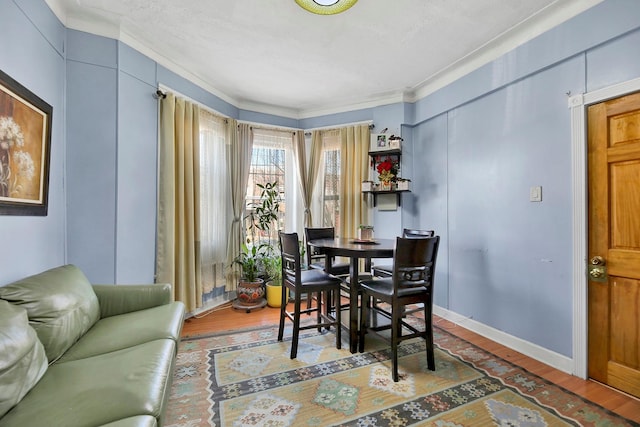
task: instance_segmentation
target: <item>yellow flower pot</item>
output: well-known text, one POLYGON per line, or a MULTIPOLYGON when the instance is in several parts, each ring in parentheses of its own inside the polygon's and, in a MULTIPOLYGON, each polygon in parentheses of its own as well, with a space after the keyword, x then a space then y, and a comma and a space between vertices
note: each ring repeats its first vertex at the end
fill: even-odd
POLYGON ((282 293, 282 286, 277 285, 273 285, 271 281, 266 284, 266 289, 267 303, 269 307, 277 308, 281 307, 282 293))

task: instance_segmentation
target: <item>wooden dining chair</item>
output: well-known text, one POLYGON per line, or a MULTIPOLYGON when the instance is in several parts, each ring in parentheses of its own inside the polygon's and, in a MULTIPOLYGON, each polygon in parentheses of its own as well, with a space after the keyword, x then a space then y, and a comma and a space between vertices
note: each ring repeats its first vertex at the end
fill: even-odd
POLYGON ((323 311, 322 306, 325 294, 333 296, 335 306, 339 305, 341 280, 319 269, 302 270, 301 265, 300 245, 297 233, 287 233, 279 232, 282 263, 282 295, 278 337, 278 341, 283 341, 285 319, 287 318, 293 322, 292 342, 290 356, 292 360, 297 357, 299 334, 301 330, 316 328, 320 331, 324 328, 335 327, 336 343, 336 348, 341 349, 341 315, 340 310, 335 310, 333 317, 327 309, 323 311), (302 309, 302 294, 310 295, 314 293, 320 294, 316 306, 302 309), (316 312, 316 322, 301 326, 301 314, 310 314, 316 312), (289 297, 289 290, 294 292, 293 311, 287 311, 287 304, 289 297))
MULTIPOLYGON (((431 237, 435 235, 434 230, 425 230, 404 228, 402 237, 409 238, 416 238, 431 237)), ((391 277, 393 270, 393 264, 385 264, 377 265, 373 264, 371 271, 373 276, 384 277, 391 277)))
MULTIPOLYGON (((330 265, 326 265, 326 255, 315 247, 308 244, 309 241, 319 239, 335 239, 335 227, 306 227, 305 231, 306 247, 307 265, 311 268, 321 269, 330 274, 341 277, 345 282, 349 274, 349 270, 350 266, 348 262, 335 262, 335 257, 331 260, 330 265)), ((312 300, 318 296, 309 295, 307 301, 307 308, 311 308, 312 300)), ((344 297, 348 292, 348 288, 344 283, 342 287, 344 297)))
POLYGON ((308 244, 309 241, 319 239, 323 239, 327 238, 331 239, 335 239, 335 231, 334 227, 321 227, 317 228, 305 228, 306 247, 307 263, 310 268, 316 268, 321 269, 330 274, 337 275, 349 275, 349 263, 337 263, 331 262, 330 266, 325 265, 326 263, 326 259, 325 254, 320 251, 316 248, 308 244))
POLYGON ((369 332, 377 333, 390 329, 390 336, 378 334, 390 343, 392 356, 392 375, 394 383, 399 380, 398 365, 398 347, 402 341, 420 336, 426 340, 427 367, 431 370, 435 370, 432 318, 433 290, 435 269, 440 236, 420 238, 397 238, 392 276, 362 281, 359 286, 362 293, 362 302, 360 307, 359 351, 364 352, 365 335, 369 332), (424 310, 425 330, 421 331, 406 321, 405 315, 424 310), (388 321, 381 325, 373 321, 375 315, 388 321), (372 300, 379 302, 372 306, 372 300))

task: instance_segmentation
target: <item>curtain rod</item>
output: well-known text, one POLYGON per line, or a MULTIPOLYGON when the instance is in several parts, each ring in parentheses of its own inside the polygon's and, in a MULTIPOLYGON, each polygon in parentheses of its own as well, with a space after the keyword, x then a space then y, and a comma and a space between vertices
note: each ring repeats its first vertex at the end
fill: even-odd
POLYGON ((264 123, 260 123, 243 120, 237 120, 238 124, 239 123, 247 124, 254 128, 258 129, 271 130, 296 131, 302 130, 300 128, 296 128, 284 126, 276 125, 269 125, 264 123))
POLYGON ((200 107, 215 115, 217 115, 225 119, 229 119, 230 117, 213 109, 209 106, 205 105, 189 96, 181 93, 163 84, 159 84, 157 89, 153 96, 155 98, 159 100, 160 98, 165 99, 166 97, 166 91, 168 91, 179 97, 183 98, 194 104, 196 104, 200 107))
POLYGON ((367 121, 357 122, 329 126, 312 128, 309 129, 305 129, 305 135, 307 136, 311 135, 312 130, 313 131, 320 130, 337 130, 344 127, 349 126, 368 124, 370 129, 374 129, 375 128, 375 124, 370 120, 367 121))
MULTIPOLYGON (((180 97, 187 99, 191 102, 196 104, 210 112, 226 119, 232 118, 231 117, 214 110, 210 107, 199 102, 167 86, 160 84, 153 95, 155 99, 166 99, 166 91, 169 91, 180 97)), ((348 126, 365 124, 369 124, 370 129, 376 128, 372 120, 367 120, 369 121, 356 122, 330 126, 306 129, 304 134, 307 136, 311 135, 311 131, 320 130, 336 130, 348 126)), ((270 126, 266 124, 242 120, 236 120, 240 123, 244 123, 259 129, 272 130, 298 131, 303 129, 283 126, 270 126)))

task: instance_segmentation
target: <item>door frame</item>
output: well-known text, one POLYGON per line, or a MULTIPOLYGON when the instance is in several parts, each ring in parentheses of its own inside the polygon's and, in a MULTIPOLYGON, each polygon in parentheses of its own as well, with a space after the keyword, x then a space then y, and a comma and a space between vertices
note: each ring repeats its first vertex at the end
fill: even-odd
POLYGON ((588 314, 587 275, 586 271, 588 243, 587 166, 587 106, 635 92, 640 91, 640 78, 632 80, 582 94, 569 96, 568 105, 571 111, 572 168, 573 222, 573 256, 572 260, 573 296, 573 338, 572 342, 573 360, 573 370, 572 374, 586 380, 588 376, 588 343, 587 334, 588 314))

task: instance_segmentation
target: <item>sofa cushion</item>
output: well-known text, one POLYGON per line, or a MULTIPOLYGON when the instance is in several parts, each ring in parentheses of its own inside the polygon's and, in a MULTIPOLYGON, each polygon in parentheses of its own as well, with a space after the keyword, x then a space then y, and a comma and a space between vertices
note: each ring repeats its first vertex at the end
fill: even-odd
POLYGON ((72 345, 99 319, 99 307, 97 298, 86 276, 76 267, 72 265, 65 265, 23 279, 0 288, 0 298, 22 307, 27 310, 30 323, 37 333, 44 347, 50 364, 58 358, 72 345))
POLYGON ((131 417, 106 424, 100 427, 156 427, 158 426, 156 418, 149 416, 137 416, 135 417, 131 417))
POLYGON ((0 300, 0 418, 23 398, 26 394, 40 379, 44 374, 47 368, 47 359, 42 345, 38 339, 35 331, 29 324, 26 310, 18 306, 14 306, 6 301, 0 300))
POLYGON ((20 402, 0 420, 1 427, 21 427, 33 425, 34 420, 38 420, 37 425, 51 427, 88 426, 99 426, 132 417, 144 415, 160 418, 166 393, 171 382, 176 344, 173 340, 165 339, 150 342, 126 349, 76 361, 51 365, 42 379, 20 402))
POLYGON ((179 341, 181 329, 183 324, 184 310, 183 304, 173 303, 101 319, 66 352, 56 363, 61 363, 115 351, 134 346, 138 344, 164 338, 179 341))

